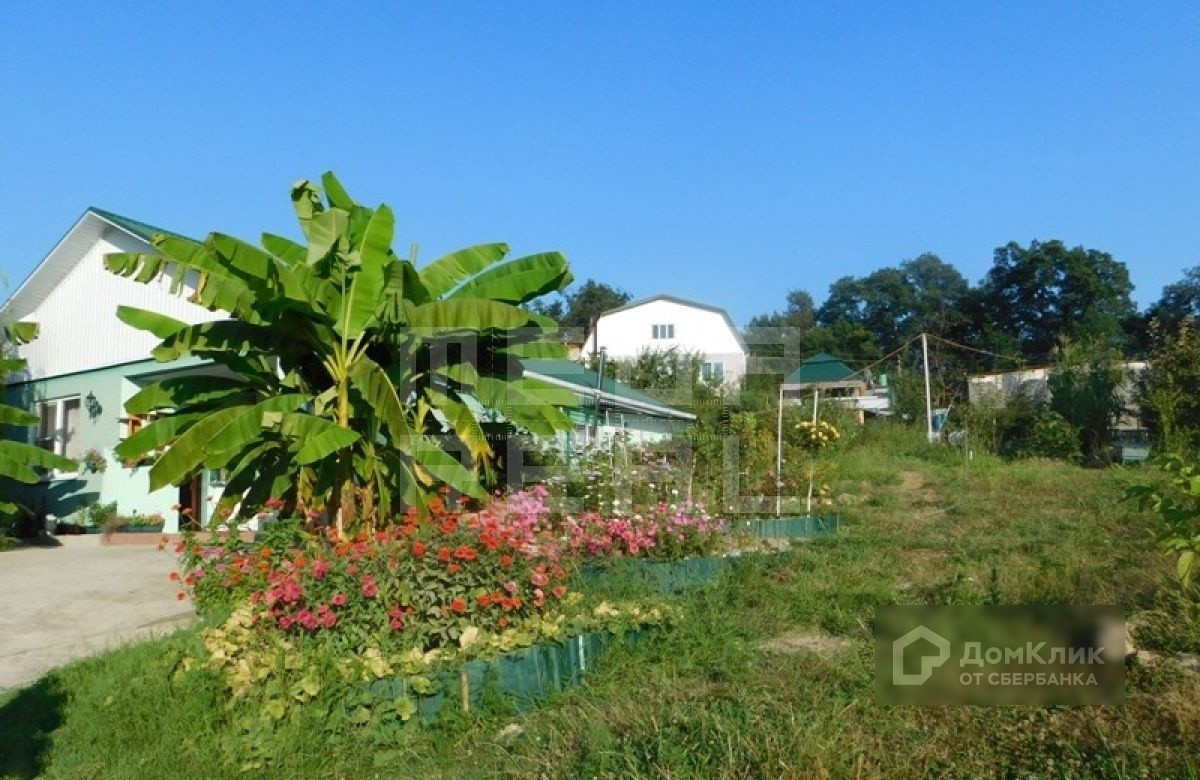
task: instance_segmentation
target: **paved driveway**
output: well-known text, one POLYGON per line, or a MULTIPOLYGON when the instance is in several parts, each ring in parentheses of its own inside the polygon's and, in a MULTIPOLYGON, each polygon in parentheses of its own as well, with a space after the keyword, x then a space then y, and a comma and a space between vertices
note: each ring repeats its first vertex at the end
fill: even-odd
POLYGON ((0 552, 0 691, 28 684, 52 668, 132 640, 165 633, 190 622, 194 616, 190 601, 177 601, 178 587, 167 579, 177 562, 169 551, 158 551, 154 545, 101 547, 98 536, 60 537, 61 547, 31 548, 0 552))

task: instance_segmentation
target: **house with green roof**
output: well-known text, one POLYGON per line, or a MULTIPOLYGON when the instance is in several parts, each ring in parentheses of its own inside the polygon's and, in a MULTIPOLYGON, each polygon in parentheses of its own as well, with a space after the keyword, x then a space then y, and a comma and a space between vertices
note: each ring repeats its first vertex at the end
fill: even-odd
MULTIPOLYGON (((153 252, 152 236, 169 231, 92 206, 77 220, 0 309, 0 320, 38 322, 40 337, 17 351, 28 363, 21 374, 1 378, 8 402, 38 414, 39 422, 34 428, 12 428, 5 432, 77 460, 86 456, 91 465, 70 473, 48 473, 39 485, 0 485, 0 489, 40 513, 65 518, 90 504, 116 502, 122 514, 163 515, 165 532, 176 530, 191 517, 198 524, 207 522, 223 487, 221 472, 209 472, 180 487, 150 491, 147 463, 121 463, 113 454, 114 447, 149 421, 126 413, 125 402, 145 386, 170 376, 219 373, 225 369, 193 358, 162 364, 149 357, 159 340, 118 320, 114 313, 120 304, 155 311, 192 325, 223 318, 189 301, 196 279, 172 279, 169 272, 145 285, 106 271, 103 256, 117 252, 153 252), (171 290, 177 281, 183 290, 171 290)), ((576 429, 562 437, 565 445, 577 446, 625 432, 634 440, 661 439, 695 419, 651 397, 566 361, 528 361, 526 372, 572 390, 581 404, 570 412, 576 429)))

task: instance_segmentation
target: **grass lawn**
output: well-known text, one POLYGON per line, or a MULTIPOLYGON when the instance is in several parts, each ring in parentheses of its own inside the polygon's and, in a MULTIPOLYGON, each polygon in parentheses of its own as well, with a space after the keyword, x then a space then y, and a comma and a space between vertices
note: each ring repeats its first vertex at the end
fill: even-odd
POLYGON ((193 633, 142 644, 63 668, 0 701, 0 773, 20 777, 237 777, 247 770, 279 777, 736 777, 957 775, 1170 777, 1200 775, 1200 682, 1169 662, 1129 667, 1127 703, 1121 707, 883 707, 874 702, 871 624, 874 606, 886 603, 1118 603, 1137 619, 1142 647, 1200 651, 1200 626, 1172 599, 1171 560, 1154 549, 1151 517, 1118 500, 1127 484, 1152 476, 1149 469, 1086 470, 1062 463, 1035 461, 1006 464, 983 457, 965 467, 960 456, 908 440, 882 442, 866 436, 830 461, 830 481, 845 506, 839 535, 808 542, 679 601, 687 613, 680 624, 632 650, 615 649, 585 687, 556 696, 532 713, 516 714, 499 704, 428 727, 412 723, 401 729, 345 728, 327 712, 303 713, 277 727, 267 761, 238 725, 242 714, 225 708, 220 682, 201 671, 172 682, 172 647, 194 641, 193 633), (500 732, 514 722, 523 729, 516 735, 500 732))

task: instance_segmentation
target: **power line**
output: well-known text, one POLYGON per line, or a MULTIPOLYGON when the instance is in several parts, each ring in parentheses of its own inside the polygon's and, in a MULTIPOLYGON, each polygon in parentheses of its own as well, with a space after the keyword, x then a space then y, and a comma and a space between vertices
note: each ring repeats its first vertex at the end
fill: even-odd
POLYGON ((865 372, 877 365, 885 361, 898 354, 920 338, 920 334, 910 338, 899 347, 881 358, 854 372, 848 378, 865 372))
POLYGON ((991 356, 1011 361, 1019 365, 1025 362, 1026 358, 1015 356, 1002 354, 957 343, 934 334, 926 334, 932 338, 951 346, 977 353, 991 356))

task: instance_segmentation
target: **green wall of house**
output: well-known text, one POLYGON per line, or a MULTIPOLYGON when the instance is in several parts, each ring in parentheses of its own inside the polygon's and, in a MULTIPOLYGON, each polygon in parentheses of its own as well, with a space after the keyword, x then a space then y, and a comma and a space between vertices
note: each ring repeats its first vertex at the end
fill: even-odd
MULTIPOLYGON (((135 394, 150 375, 197 367, 202 361, 191 359, 165 365, 149 360, 10 385, 3 390, 8 404, 32 410, 37 402, 77 396, 82 400, 77 429, 78 456, 94 449, 104 456, 107 465, 103 472, 89 472, 83 468, 72 474, 54 474, 36 485, 6 483, 3 490, 41 515, 52 514, 63 520, 71 519, 80 510, 92 504, 116 502, 121 514, 163 515, 168 531, 177 528, 178 515, 171 507, 179 501, 179 491, 175 487, 149 491, 149 466, 125 468, 112 452, 126 432, 124 403, 135 394)), ((9 427, 5 432, 6 437, 33 443, 34 429, 9 427)))

